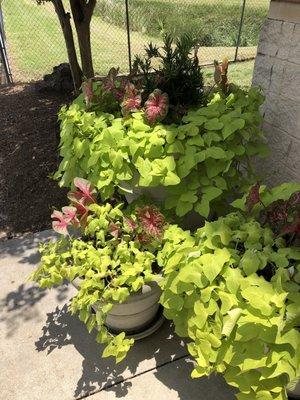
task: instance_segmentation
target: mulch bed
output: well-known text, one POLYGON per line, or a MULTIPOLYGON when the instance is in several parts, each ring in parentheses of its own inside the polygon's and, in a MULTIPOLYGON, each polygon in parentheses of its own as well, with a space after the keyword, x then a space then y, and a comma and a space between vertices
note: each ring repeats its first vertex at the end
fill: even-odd
POLYGON ((53 207, 59 208, 66 203, 66 190, 59 188, 57 183, 48 176, 57 170, 59 159, 57 148, 59 140, 59 126, 57 120, 57 113, 61 105, 70 101, 70 97, 53 93, 40 93, 35 88, 35 83, 27 84, 21 84, 0 89, 0 240, 10 238, 26 232, 33 232, 51 227, 50 213, 53 207))

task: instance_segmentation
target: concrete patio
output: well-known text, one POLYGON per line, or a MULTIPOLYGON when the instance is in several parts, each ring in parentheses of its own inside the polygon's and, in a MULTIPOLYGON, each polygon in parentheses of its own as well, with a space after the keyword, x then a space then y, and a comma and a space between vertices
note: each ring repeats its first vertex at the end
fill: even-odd
POLYGON ((72 317, 67 311, 68 301, 76 293, 73 287, 67 286, 49 291, 39 289, 34 285, 25 282, 29 274, 39 262, 37 247, 39 242, 52 236, 51 230, 0 243, 0 270, 1 276, 0 299, 0 398, 4 400, 66 400, 87 398, 91 400, 110 400, 120 398, 131 400, 150 400, 158 398, 162 400, 234 400, 233 392, 220 377, 192 380, 190 376, 192 364, 183 342, 173 334, 172 328, 167 321, 158 332, 147 338, 136 343, 126 359, 118 366, 110 359, 101 359, 102 348, 95 341, 93 335, 89 335, 85 327, 76 317, 72 317))

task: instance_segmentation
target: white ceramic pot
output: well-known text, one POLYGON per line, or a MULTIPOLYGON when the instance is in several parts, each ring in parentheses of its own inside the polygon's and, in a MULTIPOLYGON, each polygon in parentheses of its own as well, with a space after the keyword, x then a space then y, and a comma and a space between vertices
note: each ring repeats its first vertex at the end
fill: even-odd
MULTIPOLYGON (((159 299, 161 295, 161 290, 159 286, 155 281, 144 286, 139 292, 130 295, 124 303, 116 303, 107 315, 105 324, 112 333, 124 332, 129 335, 139 333, 147 330, 156 317, 159 309, 159 299)), ((76 278, 72 283, 78 289, 80 282, 80 278, 76 278)), ((96 311, 101 308, 101 304, 95 304, 94 309, 96 311)), ((149 335, 155 330, 149 329, 149 335)))
POLYGON ((300 399, 300 381, 298 381, 294 389, 292 390, 287 389, 287 393, 290 398, 296 399, 300 399))

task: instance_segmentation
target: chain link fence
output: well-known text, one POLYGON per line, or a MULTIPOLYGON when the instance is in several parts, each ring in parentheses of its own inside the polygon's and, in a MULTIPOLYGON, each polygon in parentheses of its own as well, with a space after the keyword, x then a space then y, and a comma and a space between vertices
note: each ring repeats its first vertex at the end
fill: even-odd
MULTIPOLYGON (((142 54, 145 44, 150 41, 160 45, 163 33, 170 33, 174 35, 189 33, 197 37, 201 46, 199 52, 200 61, 204 65, 212 64, 214 59, 220 59, 225 56, 234 61, 255 58, 260 29, 267 14, 270 0, 98 0, 91 24, 91 31, 94 66, 96 73, 100 75, 106 74, 110 67, 119 65, 121 72, 125 73, 129 71, 129 65, 135 54, 142 54)), ((65 46, 59 23, 51 2, 38 6, 35 0, 2 0, 2 8, 5 24, 8 56, 13 76, 15 81, 26 81, 40 79, 45 74, 51 72, 53 66, 67 61, 65 46)), ((68 0, 63 2, 68 7, 68 0)))

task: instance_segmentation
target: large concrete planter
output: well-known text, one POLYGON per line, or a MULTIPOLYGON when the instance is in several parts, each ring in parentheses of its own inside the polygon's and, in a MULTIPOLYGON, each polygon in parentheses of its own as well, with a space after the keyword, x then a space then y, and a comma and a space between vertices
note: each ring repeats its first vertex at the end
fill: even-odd
POLYGON ((294 389, 292 390, 288 390, 287 388, 287 393, 290 398, 296 399, 300 399, 300 381, 298 381, 294 389))
MULTIPOLYGON (((138 339, 148 336, 157 330, 161 326, 164 319, 159 311, 159 299, 161 295, 161 290, 159 286, 156 282, 145 285, 139 292, 130 295, 126 302, 120 304, 116 303, 108 314, 106 320, 105 324, 109 330, 113 333, 125 332, 128 335, 138 339)), ((78 290, 80 283, 80 278, 76 278, 72 283, 78 290)), ((93 307, 95 312, 101 308, 101 303, 96 303, 93 307)))

